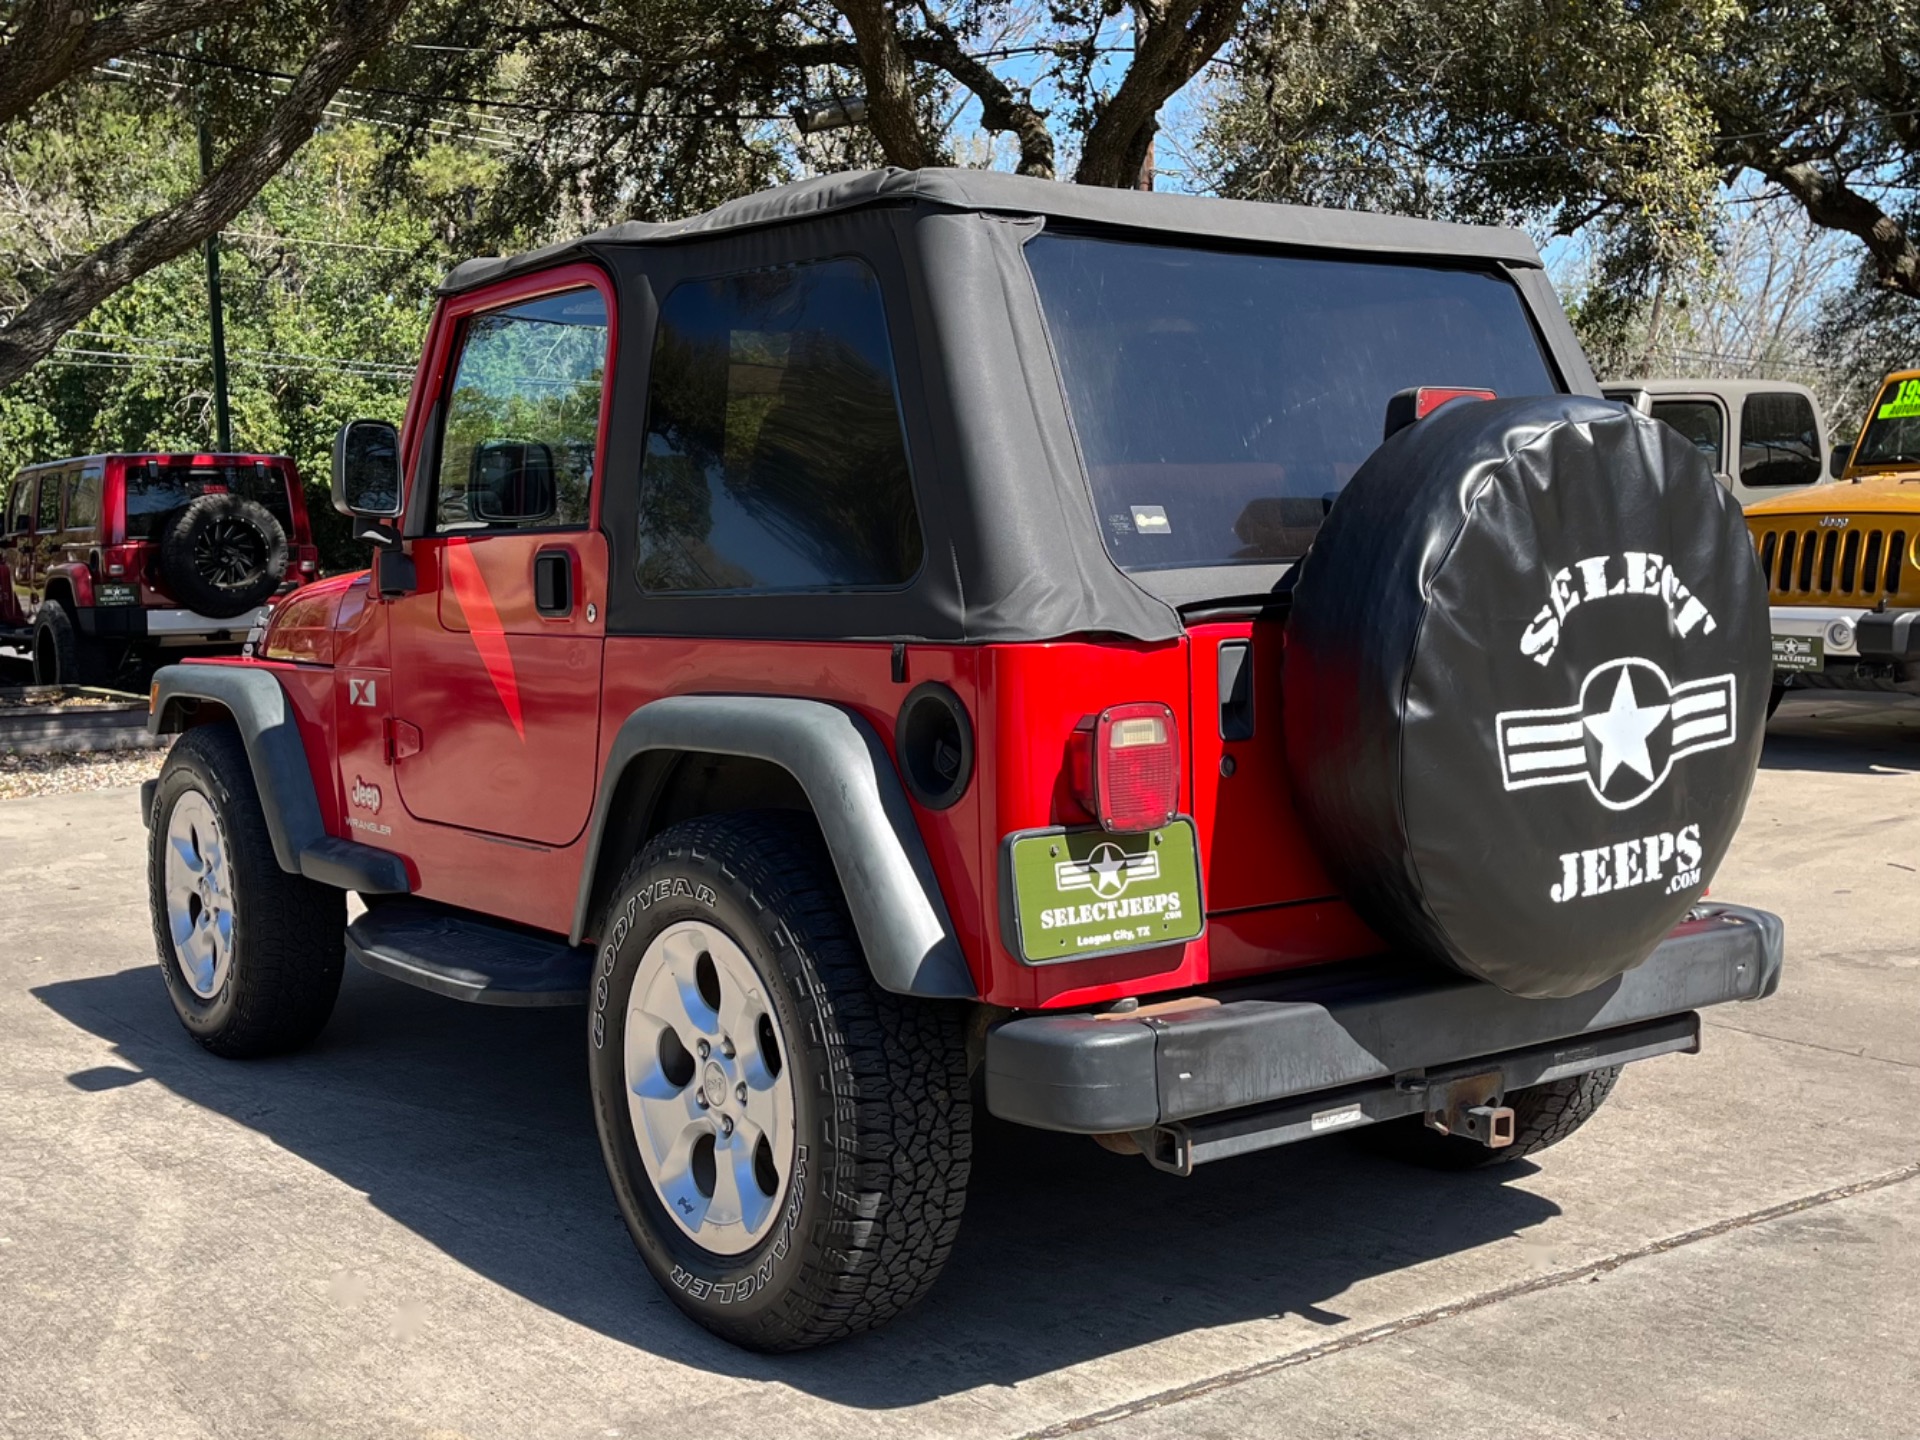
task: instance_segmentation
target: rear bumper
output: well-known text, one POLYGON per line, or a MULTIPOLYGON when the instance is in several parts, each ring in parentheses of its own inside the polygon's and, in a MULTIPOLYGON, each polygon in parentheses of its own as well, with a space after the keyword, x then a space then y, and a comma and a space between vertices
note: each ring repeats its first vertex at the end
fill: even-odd
POLYGON ((82 634, 120 639, 150 639, 183 643, 243 643, 254 626, 264 624, 271 611, 271 606, 225 618, 209 617, 183 608, 148 608, 129 604, 125 606, 78 606, 75 616, 82 634))
MULTIPOLYGON (((1645 963, 1584 996, 1532 1001, 1426 967, 1366 962, 1297 973, 1205 998, 1190 1007, 1105 1015, 1035 1015, 1008 1021, 988 1035, 985 1064, 987 1107, 1003 1119, 1051 1130, 1089 1134, 1142 1132, 1258 1107, 1299 1108, 1301 1135, 1414 1111, 1427 1085, 1447 1074, 1499 1068, 1515 1087, 1666 1051, 1694 1048, 1696 1009, 1768 996, 1779 985, 1784 927, 1774 915, 1737 906, 1705 905, 1672 933, 1645 963)), ((1270 1135, 1285 1115, 1259 1116, 1264 1144, 1283 1143, 1270 1135)))

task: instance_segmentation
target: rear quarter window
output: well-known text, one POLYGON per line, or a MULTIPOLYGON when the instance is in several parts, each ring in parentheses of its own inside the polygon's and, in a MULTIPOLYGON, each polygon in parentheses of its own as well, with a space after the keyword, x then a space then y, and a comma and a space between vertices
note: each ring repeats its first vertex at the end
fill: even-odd
POLYGON ((1388 400, 1399 390, 1424 385, 1489 389, 1506 398, 1560 390, 1523 302, 1511 281, 1492 270, 1286 254, 1219 252, 1073 235, 1041 234, 1026 245, 1108 551, 1124 569, 1267 563, 1304 554, 1333 499, 1381 441, 1388 400))
POLYGON ((650 592, 800 591, 903 586, 919 571, 923 551, 878 280, 864 261, 846 258, 770 268, 677 285, 662 304, 651 370, 648 427, 639 493, 638 580, 650 592))

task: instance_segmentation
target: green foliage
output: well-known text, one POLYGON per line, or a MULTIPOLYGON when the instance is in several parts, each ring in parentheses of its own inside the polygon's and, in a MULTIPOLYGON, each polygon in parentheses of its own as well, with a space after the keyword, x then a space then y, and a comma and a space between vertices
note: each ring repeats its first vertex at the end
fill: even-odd
MULTIPOLYGON (((391 139, 372 125, 348 122, 323 130, 227 231, 220 245, 234 445, 240 450, 291 454, 301 470, 325 568, 359 567, 366 559, 326 496, 332 440, 339 423, 359 415, 400 421, 430 315, 433 287, 463 249, 461 229, 469 196, 498 182, 500 162, 459 139, 425 143, 398 184, 379 185, 391 139)), ((205 450, 215 443, 205 257, 195 253, 147 274, 102 306, 23 381, 0 395, 0 469, 76 453, 133 449, 205 450)), ((154 110, 125 82, 85 87, 51 125, 9 136, 1 156, 29 221, 0 245, 0 276, 20 276, 70 259, 139 218, 162 192, 185 188, 199 171, 190 117, 176 110, 154 110)))

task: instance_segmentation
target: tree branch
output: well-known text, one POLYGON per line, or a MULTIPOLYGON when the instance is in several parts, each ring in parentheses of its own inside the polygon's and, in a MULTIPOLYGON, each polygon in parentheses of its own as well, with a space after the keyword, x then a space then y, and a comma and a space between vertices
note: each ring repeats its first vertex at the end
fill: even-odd
POLYGON ((157 43, 187 31, 221 23, 256 7, 260 0, 137 0, 96 19, 87 0, 23 0, 0 50, 0 124, 18 117, 54 88, 112 58, 157 43))
POLYGON ((1920 251, 1904 225, 1868 197, 1851 188, 1839 174, 1829 172, 1810 160, 1797 160, 1776 149, 1751 154, 1746 162, 1794 197, 1815 224, 1855 236, 1865 244, 1882 286, 1920 299, 1920 251))
POLYGON ((191 250, 229 222, 276 175, 313 132, 333 97, 368 57, 384 45, 409 0, 338 0, 331 22, 283 99, 261 128, 234 150, 194 192, 59 272, 0 332, 0 389, 11 384, 54 349, 61 336, 111 295, 143 274, 191 250))
POLYGON ((939 67, 976 96, 981 106, 982 126, 992 132, 1014 134, 1021 150, 1017 173, 1048 179, 1055 179, 1055 146, 1043 114, 982 61, 966 52, 950 27, 936 18, 923 0, 920 9, 928 31, 913 48, 920 57, 939 67))
POLYGON ((867 124, 890 164, 906 168, 919 168, 936 162, 936 150, 922 129, 914 97, 912 64, 903 47, 897 24, 887 0, 838 0, 838 7, 854 31, 860 68, 867 85, 867 124))
POLYGON ((1136 5, 1136 46, 1133 61, 1115 92, 1099 108, 1097 117, 1087 133, 1075 182, 1126 188, 1137 183, 1163 105, 1213 58, 1232 35, 1245 10, 1245 0, 1141 0, 1136 5))

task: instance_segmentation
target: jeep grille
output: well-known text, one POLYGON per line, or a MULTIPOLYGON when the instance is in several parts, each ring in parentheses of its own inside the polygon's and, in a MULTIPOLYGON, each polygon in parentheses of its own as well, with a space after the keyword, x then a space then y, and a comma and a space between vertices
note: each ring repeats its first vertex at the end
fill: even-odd
POLYGON ((1903 585, 1920 590, 1915 579, 1920 573, 1907 555, 1911 531, 1873 526, 1834 528, 1789 521, 1775 525, 1753 524, 1753 534, 1760 565, 1767 576, 1772 602, 1810 601, 1816 603, 1843 596, 1860 600, 1863 604, 1898 600, 1903 585))

